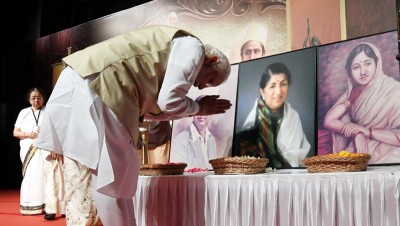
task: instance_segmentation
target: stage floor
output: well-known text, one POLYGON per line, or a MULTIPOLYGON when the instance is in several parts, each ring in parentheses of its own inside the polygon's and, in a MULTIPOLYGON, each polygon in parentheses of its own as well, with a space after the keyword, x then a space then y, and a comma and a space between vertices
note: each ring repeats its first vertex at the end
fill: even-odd
POLYGON ((65 226, 66 224, 65 218, 61 217, 61 215, 57 215, 56 219, 52 221, 44 220, 44 214, 32 216, 24 216, 20 214, 19 207, 19 190, 0 190, 0 226, 65 226))

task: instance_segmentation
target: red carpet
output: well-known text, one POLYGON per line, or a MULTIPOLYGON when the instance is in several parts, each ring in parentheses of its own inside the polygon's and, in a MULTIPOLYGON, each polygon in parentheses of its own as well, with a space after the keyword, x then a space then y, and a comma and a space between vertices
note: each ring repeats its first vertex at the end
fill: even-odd
POLYGON ((19 190, 0 190, 0 226, 65 226, 66 224, 65 218, 62 218, 61 215, 57 215, 56 219, 52 221, 45 220, 44 215, 26 216, 21 215, 19 211, 19 190))

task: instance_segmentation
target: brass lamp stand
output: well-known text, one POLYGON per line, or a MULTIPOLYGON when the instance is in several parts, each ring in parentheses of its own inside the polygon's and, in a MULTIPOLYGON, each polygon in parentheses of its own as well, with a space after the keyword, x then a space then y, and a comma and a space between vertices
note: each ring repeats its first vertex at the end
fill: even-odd
POLYGON ((148 164, 148 146, 149 134, 150 126, 149 122, 145 121, 144 122, 140 122, 139 129, 139 136, 141 140, 142 144, 142 152, 141 164, 148 164))

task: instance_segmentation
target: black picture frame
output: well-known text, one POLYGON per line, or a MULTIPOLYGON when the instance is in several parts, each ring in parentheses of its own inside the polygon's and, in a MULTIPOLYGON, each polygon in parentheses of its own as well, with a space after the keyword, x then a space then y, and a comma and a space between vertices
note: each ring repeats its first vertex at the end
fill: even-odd
MULTIPOLYGON (((253 107, 255 102, 259 96, 259 85, 261 76, 266 67, 272 63, 278 62, 286 65, 292 75, 291 82, 289 86, 289 92, 286 100, 298 114, 300 117, 303 131, 310 145, 310 149, 307 156, 315 156, 316 132, 316 47, 313 47, 289 52, 245 62, 240 63, 239 70, 239 74, 235 123, 235 129, 232 156, 241 156, 240 151, 240 144, 242 128, 245 119, 253 107)), ((292 168, 303 167, 302 163, 300 166, 292 167, 281 167, 284 168, 292 168)))

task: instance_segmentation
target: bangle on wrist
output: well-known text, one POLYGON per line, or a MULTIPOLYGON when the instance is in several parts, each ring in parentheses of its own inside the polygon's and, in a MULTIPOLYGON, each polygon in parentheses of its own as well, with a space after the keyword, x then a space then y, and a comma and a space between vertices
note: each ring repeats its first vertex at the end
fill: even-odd
POLYGON ((366 135, 362 132, 361 131, 357 132, 354 136, 355 137, 360 134, 363 134, 364 136, 366 135))

